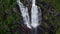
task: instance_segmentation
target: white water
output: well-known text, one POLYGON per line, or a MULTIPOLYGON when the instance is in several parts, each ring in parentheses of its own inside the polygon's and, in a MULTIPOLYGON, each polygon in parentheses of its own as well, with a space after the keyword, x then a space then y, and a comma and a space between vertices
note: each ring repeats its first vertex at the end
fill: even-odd
POLYGON ((32 34, 37 34, 37 28, 39 25, 39 13, 38 8, 35 4, 35 1, 37 0, 32 0, 32 4, 31 13, 31 25, 34 29, 34 32, 32 29, 32 34))
POLYGON ((35 0, 32 0, 32 4, 31 13, 31 24, 33 28, 36 28, 39 24, 38 13, 38 9, 36 5, 35 4, 35 0))
POLYGON ((19 4, 20 11, 21 11, 24 22, 24 24, 26 24, 28 28, 30 28, 31 30, 32 27, 36 29, 37 26, 39 26, 39 16, 40 16, 40 22, 41 20, 41 12, 40 10, 40 14, 39 13, 37 5, 35 5, 35 1, 37 0, 32 0, 32 4, 31 13, 31 25, 30 22, 28 11, 28 8, 23 5, 20 1, 21 0, 17 0, 18 6, 19 4))
POLYGON ((30 21, 28 13, 28 8, 23 5, 20 1, 21 0, 17 0, 18 6, 19 4, 20 11, 21 11, 24 22, 25 25, 26 23, 27 27, 31 28, 30 25, 30 21))
POLYGON ((28 12, 28 7, 26 7, 19 1, 21 0, 17 0, 17 2, 19 6, 21 13, 24 21, 24 25, 25 23, 29 29, 30 27, 31 31, 31 34, 37 34, 37 27, 40 25, 41 21, 41 14, 42 16, 41 10, 36 4, 35 6, 35 1, 37 0, 32 0, 32 4, 31 13, 31 22, 30 24, 30 20, 28 12), (38 9, 39 9, 39 10, 38 11, 38 9), (40 21, 40 22, 39 23, 39 21, 40 21))

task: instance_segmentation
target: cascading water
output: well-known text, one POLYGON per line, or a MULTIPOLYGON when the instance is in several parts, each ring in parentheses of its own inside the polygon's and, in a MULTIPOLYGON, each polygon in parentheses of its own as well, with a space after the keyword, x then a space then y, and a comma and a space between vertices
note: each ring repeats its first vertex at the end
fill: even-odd
POLYGON ((31 24, 35 29, 39 24, 38 13, 38 9, 36 5, 35 4, 35 0, 33 0, 32 3, 31 14, 31 24))
POLYGON ((42 14, 41 14, 41 11, 37 5, 35 5, 35 2, 36 0, 32 0, 32 8, 31 8, 31 23, 30 22, 29 14, 28 14, 28 7, 25 6, 20 2, 20 0, 17 0, 17 3, 18 3, 20 10, 22 14, 23 20, 24 20, 24 24, 26 24, 28 28, 30 28, 31 29, 31 34, 37 34, 37 28, 40 25, 41 22, 39 23, 39 21, 41 21, 41 16, 42 14), (38 9, 39 9, 39 10, 38 9), (39 10, 40 10, 40 11, 39 10))
MULTIPOLYGON (((37 4, 36 6, 35 3, 36 0, 32 0, 32 4, 31 13, 31 24, 34 29, 34 33, 32 30, 32 34, 37 34, 37 28, 40 24, 39 23, 39 16, 40 18, 40 22, 41 20, 41 14, 40 15, 39 13, 37 4)), ((41 11, 40 9, 40 14, 41 12, 41 11)))
POLYGON ((32 28, 30 26, 30 22, 28 21, 30 21, 28 13, 28 8, 24 6, 23 5, 20 1, 21 0, 17 0, 17 2, 21 11, 24 22, 25 25, 26 23, 27 27, 32 28))

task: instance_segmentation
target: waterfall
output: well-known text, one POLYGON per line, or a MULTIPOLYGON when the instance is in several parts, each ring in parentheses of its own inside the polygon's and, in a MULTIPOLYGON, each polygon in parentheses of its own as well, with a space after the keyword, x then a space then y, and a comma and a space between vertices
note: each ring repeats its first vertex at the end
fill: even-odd
MULTIPOLYGON (((34 32, 32 29, 32 34, 37 34, 37 27, 40 25, 39 20, 39 16, 41 21, 41 15, 40 13, 39 15, 38 7, 39 6, 35 5, 36 0, 32 0, 32 4, 31 13, 31 25, 34 29, 34 32)), ((41 13, 41 9, 40 12, 41 13)))
POLYGON ((19 4, 20 11, 21 11, 24 22, 25 25, 26 23, 27 27, 32 28, 30 26, 30 22, 28 21, 30 21, 28 13, 28 8, 23 5, 20 1, 21 0, 17 0, 18 6, 19 4))
POLYGON ((24 6, 20 1, 21 0, 17 0, 17 2, 19 6, 21 13, 24 21, 24 25, 25 23, 29 29, 30 28, 32 33, 30 34, 37 34, 37 27, 40 25, 41 21, 41 14, 42 16, 41 10, 36 4, 35 6, 35 1, 37 0, 32 0, 32 4, 31 13, 31 22, 30 24, 30 20, 28 12, 28 7, 24 6), (39 22, 40 20, 40 24, 39 22), (38 11, 38 9, 39 9, 39 10, 38 11))
POLYGON ((39 13, 38 10, 37 6, 35 4, 35 0, 33 0, 32 3, 31 14, 31 24, 33 28, 34 26, 34 28, 38 26, 39 24, 38 13, 39 13))

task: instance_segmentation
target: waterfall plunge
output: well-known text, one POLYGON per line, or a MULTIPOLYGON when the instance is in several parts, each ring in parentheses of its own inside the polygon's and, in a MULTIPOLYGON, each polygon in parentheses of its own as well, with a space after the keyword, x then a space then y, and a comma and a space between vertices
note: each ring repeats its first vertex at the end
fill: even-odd
POLYGON ((24 20, 24 24, 26 24, 28 28, 30 28, 31 29, 32 27, 36 29, 39 24, 39 20, 41 21, 41 10, 40 10, 40 14, 39 15, 38 6, 37 5, 35 5, 35 0, 32 0, 32 8, 31 8, 31 23, 30 23, 29 14, 28 14, 28 8, 23 5, 20 1, 20 0, 17 0, 17 3, 18 3, 19 7, 22 14, 23 20, 24 20), (39 16, 40 16, 40 17, 39 16), (39 19, 40 18, 40 19, 39 19))

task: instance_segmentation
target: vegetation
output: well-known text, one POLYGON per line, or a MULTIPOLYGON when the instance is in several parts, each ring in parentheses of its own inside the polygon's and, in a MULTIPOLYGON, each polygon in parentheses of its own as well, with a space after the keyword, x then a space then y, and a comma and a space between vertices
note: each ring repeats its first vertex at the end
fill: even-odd
MULTIPOLYGON (((16 30, 17 26, 21 26, 19 22, 23 19, 21 18, 21 13, 19 12, 19 9, 18 9, 19 8, 16 2, 16 0, 0 0, 0 34, 13 34, 11 33, 11 30, 13 30, 12 32, 14 32, 14 34, 19 34, 19 32, 18 31, 13 31, 16 30)), ((51 15, 52 13, 50 15, 47 15, 46 10, 47 10, 48 13, 48 9, 44 7, 43 4, 40 4, 38 3, 39 5, 44 11, 43 11, 43 15, 44 15, 43 18, 46 20, 47 19, 48 20, 49 18, 53 18, 53 19, 51 19, 49 21, 45 23, 45 21, 43 21, 44 23, 43 23, 43 27, 46 28, 46 29, 49 28, 50 26, 47 25, 54 25, 55 26, 55 30, 52 31, 56 31, 55 34, 60 34, 60 0, 41 0, 42 1, 52 4, 54 6, 56 14, 58 14, 57 16, 51 15), (45 12, 46 14, 44 14, 45 12), (47 19, 48 18, 48 19, 47 19)), ((46 34, 48 34, 48 32, 45 32, 46 34)), ((38 0, 41 3, 40 0, 38 0)), ((23 2, 23 0, 21 0, 23 2)), ((55 13, 54 13, 55 14, 55 13)))

